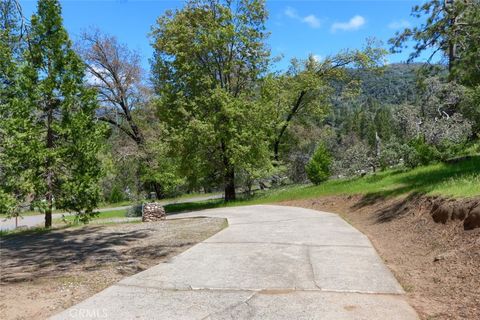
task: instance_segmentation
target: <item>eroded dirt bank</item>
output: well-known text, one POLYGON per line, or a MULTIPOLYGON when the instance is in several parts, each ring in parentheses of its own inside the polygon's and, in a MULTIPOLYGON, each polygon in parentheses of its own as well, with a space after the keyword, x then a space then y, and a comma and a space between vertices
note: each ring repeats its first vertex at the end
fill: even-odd
POLYGON ((308 200, 285 201, 279 204, 336 212, 358 229, 367 235, 381 256, 403 286, 411 304, 417 311, 422 319, 480 319, 480 228, 471 229, 475 222, 466 220, 469 214, 476 214, 480 208, 480 198, 464 200, 451 200, 434 197, 412 195, 404 198, 387 199, 373 196, 331 196, 308 200))

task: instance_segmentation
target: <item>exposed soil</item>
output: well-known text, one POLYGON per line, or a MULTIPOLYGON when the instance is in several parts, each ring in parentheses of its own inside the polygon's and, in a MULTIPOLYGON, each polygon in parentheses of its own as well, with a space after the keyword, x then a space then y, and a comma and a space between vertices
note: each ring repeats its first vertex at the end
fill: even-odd
POLYGON ((45 234, 18 235, 0 239, 0 312, 2 320, 13 319, 44 319, 65 309, 85 299, 127 276, 134 274, 159 263, 167 260, 226 227, 226 219, 210 218, 168 220, 159 222, 115 224, 53 231, 45 234))
POLYGON ((450 200, 412 195, 404 198, 387 199, 373 196, 337 196, 323 197, 311 200, 287 201, 280 204, 315 209, 338 213, 347 221, 368 236, 377 250, 404 288, 410 303, 415 308, 422 319, 480 319, 480 228, 469 230, 472 225, 465 222, 469 212, 478 212, 471 210, 480 206, 480 199, 458 200, 450 200), (438 223, 433 220, 435 213, 448 218, 436 219, 438 223), (438 207, 451 208, 443 210, 448 213, 438 214, 438 207), (468 212, 464 215, 461 209, 453 208, 463 208, 468 212))

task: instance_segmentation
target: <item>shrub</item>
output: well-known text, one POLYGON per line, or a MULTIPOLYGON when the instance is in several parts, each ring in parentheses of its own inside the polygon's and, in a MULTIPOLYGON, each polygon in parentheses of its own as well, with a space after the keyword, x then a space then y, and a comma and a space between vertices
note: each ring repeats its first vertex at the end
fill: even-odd
POLYGON ((140 217, 142 216, 143 206, 142 204, 135 204, 137 205, 133 205, 127 210, 126 215, 128 217, 140 217))
POLYGON ((342 177, 358 175, 369 170, 373 161, 372 157, 369 154, 370 150, 368 145, 362 141, 354 140, 351 145, 343 149, 339 150, 338 155, 338 159, 335 160, 330 167, 335 174, 342 177))
POLYGON ((126 200, 124 194, 119 186, 115 185, 114 185, 111 190, 109 195, 108 196, 108 200, 107 198, 108 203, 118 203, 123 201, 126 200))
POLYGON ((412 168, 416 167, 420 165, 427 165, 435 161, 441 160, 441 154, 435 146, 427 144, 424 138, 418 137, 410 141, 404 151, 404 161, 406 166, 412 168))
POLYGON ((306 166, 305 169, 308 177, 311 182, 317 185, 324 181, 328 180, 330 176, 330 168, 332 160, 331 156, 329 152, 323 144, 320 144, 316 150, 314 154, 306 166))
POLYGON ((381 150, 379 159, 379 163, 382 170, 395 166, 400 164, 402 156, 405 152, 405 146, 396 140, 394 139, 389 140, 391 141, 387 141, 381 150))

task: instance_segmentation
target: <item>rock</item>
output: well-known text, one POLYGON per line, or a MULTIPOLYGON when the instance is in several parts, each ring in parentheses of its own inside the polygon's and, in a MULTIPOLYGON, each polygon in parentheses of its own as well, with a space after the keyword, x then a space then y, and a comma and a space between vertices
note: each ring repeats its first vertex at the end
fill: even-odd
POLYGON ((436 262, 443 260, 445 260, 449 258, 454 256, 456 254, 452 251, 450 252, 445 252, 440 254, 436 256, 435 256, 433 261, 436 262))
POLYGON ((442 204, 435 209, 437 210, 432 211, 432 216, 433 220, 437 223, 441 223, 445 224, 450 218, 452 214, 452 206, 448 203, 444 203, 442 204))
POLYGON ((477 206, 471 210, 467 217, 464 221, 464 230, 472 230, 476 228, 480 227, 480 206, 477 206))
POLYGON ((166 214, 164 209, 162 205, 158 203, 145 203, 143 207, 142 220, 144 222, 151 222, 166 219, 166 214))

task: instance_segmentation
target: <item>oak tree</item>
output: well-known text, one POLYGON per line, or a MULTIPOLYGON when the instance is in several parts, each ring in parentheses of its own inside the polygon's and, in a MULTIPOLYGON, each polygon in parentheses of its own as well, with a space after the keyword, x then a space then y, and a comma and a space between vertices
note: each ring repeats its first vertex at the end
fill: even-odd
POLYGON ((183 9, 167 12, 159 18, 152 30, 154 53, 152 76, 156 91, 159 96, 159 116, 166 124, 172 142, 181 156, 183 172, 192 181, 200 181, 208 177, 223 180, 226 201, 235 199, 235 176, 238 171, 270 167, 269 139, 267 136, 270 125, 267 108, 259 102, 258 80, 266 71, 269 60, 269 52, 265 44, 266 37, 265 24, 267 13, 264 0, 189 0, 183 9))

